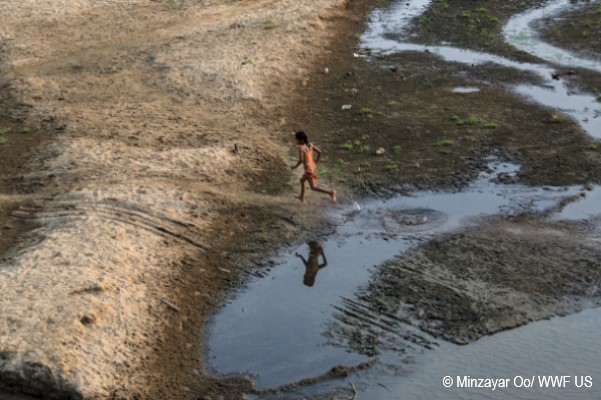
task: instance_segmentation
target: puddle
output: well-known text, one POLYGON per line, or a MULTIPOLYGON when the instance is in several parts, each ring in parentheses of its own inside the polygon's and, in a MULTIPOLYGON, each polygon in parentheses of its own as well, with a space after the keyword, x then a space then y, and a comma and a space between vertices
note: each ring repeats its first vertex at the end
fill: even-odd
MULTIPOLYGON (((324 374, 337 364, 354 365, 367 361, 367 357, 333 345, 324 334, 338 307, 367 283, 378 265, 438 235, 459 230, 479 223, 484 216, 540 212, 555 207, 566 197, 578 195, 586 191, 581 187, 530 187, 500 182, 511 182, 519 167, 508 163, 491 162, 489 171, 483 173, 463 192, 419 192, 410 197, 399 196, 388 200, 375 200, 356 205, 337 215, 338 228, 335 234, 295 248, 285 250, 278 258, 277 266, 264 278, 251 280, 247 289, 235 296, 214 319, 209 338, 208 356, 211 367, 219 374, 240 373, 252 375, 258 388, 269 388, 324 374)), ((534 323, 525 327, 483 338, 467 346, 458 346, 436 340, 408 325, 403 327, 414 340, 408 341, 405 354, 420 361, 407 364, 400 360, 398 352, 384 352, 375 368, 352 376, 362 399, 431 398, 516 398, 520 399, 549 398, 601 398, 598 362, 601 350, 598 344, 598 332, 601 327, 601 310, 590 310, 573 316, 534 323), (445 375, 496 378, 552 374, 559 375, 594 375, 595 387, 586 392, 570 389, 538 391, 525 389, 501 392, 446 389, 441 384, 445 375), (426 349, 428 343, 439 343, 432 351, 426 349)), ((426 8, 431 1, 416 0, 400 2, 374 11, 369 28, 362 38, 362 45, 378 52, 429 51, 448 61, 470 64, 494 63, 534 73, 544 78, 544 87, 529 85, 508 86, 509 89, 538 103, 557 108, 576 119, 590 135, 601 139, 601 107, 592 95, 572 95, 563 82, 551 79, 555 69, 545 65, 521 63, 499 56, 445 46, 425 46, 405 42, 408 24, 426 8)), ((581 219, 601 214, 601 188, 595 186, 583 199, 570 205, 555 215, 555 219, 581 219)), ((292 394, 290 398, 302 398, 313 390, 336 387, 347 383, 332 381, 292 394)), ((514 28, 526 26, 538 13, 520 15, 514 28)), ((551 1, 555 11, 565 6, 566 1, 551 1)))
MULTIPOLYGON (((458 62, 469 66, 492 63, 535 74, 543 78, 544 86, 526 85, 508 85, 508 89, 536 103, 556 109, 574 118, 590 136, 601 139, 601 105, 594 94, 576 94, 571 91, 563 80, 552 79, 556 72, 555 68, 542 64, 520 63, 501 56, 448 46, 429 46, 410 43, 406 33, 408 25, 425 10, 430 1, 416 0, 405 2, 398 2, 388 7, 377 9, 372 13, 368 29, 362 37, 360 44, 361 47, 370 49, 372 53, 382 53, 386 54, 410 51, 430 52, 449 62, 458 62)), ((601 72, 601 63, 572 56, 570 60, 572 66, 586 68, 601 72)), ((534 34, 527 42, 537 50, 536 55, 544 59, 555 55, 552 45, 548 48, 536 46, 538 42, 534 34)), ((518 22, 514 22, 516 29, 529 25, 533 18, 540 18, 540 12, 532 12, 519 15, 518 22)), ((565 0, 555 0, 543 9, 558 12, 570 6, 570 2, 565 0)), ((511 44, 518 46, 523 42, 519 34, 506 34, 511 44)))
POLYGON ((532 21, 539 20, 545 18, 551 18, 557 16, 568 9, 573 10, 598 2, 596 0, 577 3, 571 0, 560 0, 558 1, 553 1, 540 8, 532 9, 512 17, 504 27, 503 32, 506 41, 515 47, 549 62, 563 66, 584 68, 599 72, 601 72, 601 60, 597 60, 584 58, 566 50, 553 46, 540 40, 540 36, 532 25, 532 21))
POLYGON ((482 90, 478 87, 469 86, 465 87, 456 87, 451 90, 455 93, 459 93, 464 94, 473 93, 481 91, 482 90))
POLYGON ((580 186, 564 188, 551 187, 539 188, 495 183, 516 174, 518 167, 507 163, 491 163, 489 172, 485 172, 463 192, 418 192, 414 196, 370 201, 361 205, 361 211, 352 210, 340 216, 337 233, 320 242, 325 260, 315 244, 299 246, 278 257, 278 266, 266 277, 254 280, 245 291, 234 298, 215 318, 211 334, 209 356, 212 367, 220 373, 244 373, 254 376, 258 387, 272 387, 323 374, 337 364, 353 365, 369 360, 364 356, 349 352, 343 348, 328 345, 328 339, 323 335, 335 309, 343 297, 351 297, 363 283, 368 282, 376 266, 437 235, 478 223, 478 219, 484 216, 501 214, 509 215, 527 212, 540 212, 555 206, 564 198, 578 194, 583 190, 580 186))
MULTIPOLYGON (((398 399, 526 399, 575 400, 601 398, 601 373, 599 369, 601 350, 598 345, 598 333, 601 329, 601 309, 584 311, 567 317, 558 317, 545 321, 535 322, 523 327, 485 337, 467 346, 460 346, 440 341, 438 347, 421 355, 419 364, 411 372, 401 371, 394 373, 384 367, 388 361, 393 362, 391 354, 383 354, 380 365, 369 371, 349 377, 358 390, 358 398, 365 400, 398 399), (457 387, 457 377, 509 379, 507 388, 475 388, 457 387), (570 381, 565 388, 547 388, 538 381, 546 376, 569 376, 570 381), (448 388, 443 387, 443 379, 448 376, 452 377, 454 383, 448 388), (534 387, 515 387, 533 377, 534 387), (592 378, 592 386, 587 388, 581 379, 588 376, 592 378)), ((340 381, 320 385, 319 390, 342 388, 340 381)), ((299 399, 304 397, 318 388, 311 388, 297 393, 299 399)))

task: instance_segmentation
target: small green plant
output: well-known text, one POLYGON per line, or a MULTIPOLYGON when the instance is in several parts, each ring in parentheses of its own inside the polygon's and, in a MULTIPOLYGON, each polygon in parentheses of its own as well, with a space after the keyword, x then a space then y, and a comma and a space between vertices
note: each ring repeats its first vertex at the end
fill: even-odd
POLYGON ((367 161, 365 161, 360 164, 360 166, 361 168, 368 169, 371 167, 370 163, 367 161))
POLYGON ((29 142, 34 140, 34 138, 32 137, 27 137, 25 140, 29 142))
POLYGON ((398 170, 398 166, 397 163, 391 162, 392 163, 388 163, 385 167, 385 170, 389 171, 393 171, 398 170))
POLYGON ((459 15, 460 18, 470 19, 471 17, 471 12, 469 11, 462 11, 459 15))
POLYGON ((339 157, 336 161, 337 164, 344 164, 344 160, 340 158, 339 157))
POLYGON ((363 107, 360 109, 360 113, 363 115, 368 116, 372 116, 373 114, 373 110, 371 108, 367 107, 363 107))
POLYGON ((387 104, 389 107, 393 107, 397 105, 398 103, 398 102, 394 100, 390 100, 390 102, 389 100, 387 104))
POLYGON ((33 131, 40 131, 42 128, 41 124, 36 124, 33 129, 35 130, 33 131))
POLYGON ((31 128, 27 127, 23 127, 20 131, 20 133, 27 133, 31 132, 31 128))
POLYGON ((1 206, 0 208, 0 214, 4 214, 5 212, 5 211, 1 206))
POLYGON ((485 13, 489 11, 484 7, 481 7, 476 10, 480 13, 485 13))
POLYGON ((598 149, 599 145, 598 147, 598 144, 594 143, 590 145, 589 145, 588 149, 589 147, 589 149, 594 151, 598 149))
POLYGON ((489 22, 496 25, 496 24, 500 23, 500 19, 499 18, 495 16, 491 16, 490 18, 489 16, 489 22))
POLYGON ((450 118, 450 120, 456 122, 461 120, 461 118, 460 117, 456 115, 452 115, 450 118))
POLYGON ((349 151, 353 149, 353 145, 352 142, 348 141, 347 142, 341 145, 340 146, 341 149, 349 151))
POLYGON ((354 141, 353 144, 355 146, 361 146, 361 141, 358 139, 354 141))
POLYGON ((3 227, 4 230, 8 230, 12 229, 12 225, 11 225, 7 223, 7 225, 6 223, 3 227))
POLYGON ((361 34, 359 33, 355 33, 354 35, 354 39, 357 41, 359 41, 361 37, 361 34))
POLYGON ((498 128, 498 124, 497 124, 493 122, 489 122, 489 123, 484 124, 484 128, 489 129, 494 129, 498 128))
POLYGON ((0 128, 0 135, 3 135, 7 133, 8 131, 8 129, 6 128, 0 128))
POLYGON ((396 154, 400 154, 401 152, 401 146, 399 145, 395 145, 393 148, 393 152, 396 154))
POLYGON ((331 176, 331 172, 330 170, 326 168, 322 168, 320 172, 320 175, 325 178, 326 177, 331 176))
POLYGON ((6 139, 2 137, 0 137, 0 145, 3 145, 7 143, 6 139))
POLYGON ((244 60, 243 60, 241 64, 244 65, 253 64, 253 61, 250 59, 246 59, 244 60))
POLYGON ((369 135, 365 134, 361 135, 361 136, 360 140, 365 141, 369 139, 369 135))
POLYGON ((263 29, 268 30, 274 29, 279 27, 281 25, 277 24, 276 24, 270 20, 268 20, 263 23, 263 29))
POLYGON ((385 114, 385 112, 383 111, 378 111, 377 110, 376 115, 380 116, 384 116, 385 114))
POLYGON ((472 116, 470 116, 465 122, 466 125, 476 125, 480 123, 480 122, 476 117, 472 116))
POLYGON ((368 153, 369 152, 371 148, 370 145, 363 145, 361 148, 361 152, 366 153, 368 153))
POLYGON ((598 93, 597 100, 597 101, 601 101, 601 92, 599 95, 598 93))
POLYGON ((444 139, 442 140, 437 141, 436 146, 451 146, 455 144, 454 140, 444 139))

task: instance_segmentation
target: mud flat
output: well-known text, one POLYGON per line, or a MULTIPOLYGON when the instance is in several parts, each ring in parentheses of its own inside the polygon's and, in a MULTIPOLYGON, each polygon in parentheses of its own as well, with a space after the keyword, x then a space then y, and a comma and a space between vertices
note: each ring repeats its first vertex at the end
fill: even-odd
MULTIPOLYGON (((0 72, 3 84, 28 111, 20 115, 8 109, 2 110, 2 172, 9 183, 1 188, 2 222, 12 228, 2 230, 2 259, 0 267, 0 381, 2 388, 50 398, 194 398, 225 394, 231 398, 250 386, 241 378, 217 379, 204 374, 200 345, 204 321, 227 291, 238 284, 241 276, 258 265, 268 265, 265 254, 298 236, 323 224, 320 215, 300 219, 298 209, 287 194, 289 134, 298 127, 285 119, 285 110, 294 106, 296 89, 311 82, 316 63, 342 26, 356 24, 344 1, 203 1, 121 1, 57 1, 0 2, 0 72), (56 136, 7 167, 5 155, 17 152, 19 141, 42 134, 48 123, 56 123, 56 136), (28 242, 18 233, 33 229, 28 242), (24 158, 33 168, 19 167, 24 158)), ((303 208, 303 214, 320 204, 316 202, 303 208)))
MULTIPOLYGON (((327 257, 327 265, 305 266, 294 253, 307 253, 306 247, 290 247, 279 257, 275 271, 250 285, 250 290, 237 295, 215 320, 215 337, 208 346, 217 373, 246 373, 255 380, 257 398, 344 398, 355 394, 370 399, 395 398, 402 392, 409 398, 440 397, 441 368, 428 369, 430 356, 448 369, 452 363, 486 365, 491 360, 473 357, 472 351, 498 352, 494 340, 510 344, 515 337, 516 353, 541 338, 536 359, 561 361, 561 350, 544 359, 555 337, 552 331, 575 335, 563 350, 579 354, 569 364, 582 373, 594 367, 592 360, 601 351, 597 345, 580 347, 577 343, 592 343, 589 328, 598 323, 598 310, 541 323, 532 322, 600 305, 599 203, 600 161, 598 150, 599 105, 590 86, 582 85, 575 94, 576 75, 595 77, 600 73, 577 56, 571 66, 579 71, 564 76, 561 64, 546 60, 547 54, 518 50, 504 34, 502 23, 520 18, 532 3, 437 1, 408 1, 384 5, 374 11, 353 59, 323 79, 323 108, 329 117, 323 134, 330 159, 328 174, 334 181, 350 185, 356 194, 385 194, 381 203, 365 201, 348 208, 335 234, 314 237, 327 257), (342 382, 319 383, 297 393, 293 391, 324 374, 373 361, 374 369, 346 374, 358 387, 342 382), (465 22, 484 18, 495 26, 486 31, 492 42, 477 41, 473 28, 465 22), (491 154, 506 162, 495 166, 488 165, 491 154), (456 92, 456 87, 477 87, 478 91, 456 92), (303 284, 317 270, 315 285, 303 284), (446 188, 445 193, 418 189, 446 188)), ((498 364, 490 373, 516 369, 511 355, 498 364)), ((516 396, 514 391, 501 394, 501 399, 516 396)), ((530 398, 531 393, 521 392, 517 398, 530 398)))

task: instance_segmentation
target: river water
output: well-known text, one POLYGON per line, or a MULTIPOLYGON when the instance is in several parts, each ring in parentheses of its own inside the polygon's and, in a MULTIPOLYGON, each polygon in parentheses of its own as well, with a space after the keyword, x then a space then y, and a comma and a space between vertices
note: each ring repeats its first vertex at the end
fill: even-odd
MULTIPOLYGON (((420 192, 387 200, 371 200, 337 212, 331 217, 338 221, 337 232, 310 244, 283 250, 277 260, 277 266, 265 277, 251 281, 247 289, 233 297, 214 320, 208 345, 209 362, 214 371, 221 374, 238 373, 251 375, 259 388, 273 387, 320 375, 338 364, 353 365, 369 360, 366 356, 330 344, 324 332, 342 298, 351 296, 367 283, 378 265, 438 235, 477 225, 481 217, 550 210, 568 197, 579 195, 585 191, 580 187, 534 187, 499 183, 499 177, 515 176, 519 166, 491 159, 487 170, 462 192, 420 192)), ((597 339, 601 323, 601 309, 596 309, 566 317, 533 323, 524 327, 486 337, 466 346, 459 346, 435 339, 409 325, 404 327, 429 347, 407 343, 407 350, 415 361, 408 366, 399 364, 398 354, 384 352, 374 368, 352 375, 361 399, 494 398, 538 399, 601 398, 601 345, 597 339), (456 387, 458 376, 511 379, 509 388, 485 389, 456 387), (537 378, 544 375, 568 375, 571 380, 565 389, 542 389, 537 378), (534 388, 514 387, 535 376, 537 381, 534 388), (455 380, 452 388, 445 388, 442 381, 446 375, 455 380), (587 389, 586 384, 588 375, 594 385, 587 389), (576 387, 575 379, 580 379, 581 388, 576 387)), ((538 103, 557 108, 576 119, 591 136, 601 137, 600 107, 592 94, 571 94, 564 82, 551 79, 554 65, 520 63, 498 56, 445 46, 426 46, 410 43, 403 36, 412 20, 426 9, 430 1, 415 0, 401 2, 374 11, 361 43, 375 52, 429 51, 449 61, 473 64, 490 62, 535 73, 544 79, 544 86, 518 85, 507 88, 538 103), (401 39, 391 40, 391 32, 401 39)), ((529 28, 529 22, 540 17, 542 10, 534 10, 511 18, 503 32, 510 43, 552 63, 560 64, 552 55, 563 54, 543 44, 529 28)), ((596 187, 583 198, 551 216, 555 219, 593 219, 601 216, 601 188, 596 187)), ((559 58, 570 65, 601 71, 600 62, 581 59, 571 54, 559 58)), ((348 385, 344 382, 334 381, 306 389, 293 396, 301 398, 313 392, 348 385)), ((570 5, 570 1, 551 1, 545 14, 560 12, 570 5)))

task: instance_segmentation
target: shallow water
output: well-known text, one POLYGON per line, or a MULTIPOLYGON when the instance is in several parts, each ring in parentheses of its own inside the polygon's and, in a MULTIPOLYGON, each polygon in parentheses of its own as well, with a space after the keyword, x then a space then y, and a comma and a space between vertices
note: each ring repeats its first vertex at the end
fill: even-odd
MULTIPOLYGON (((553 79, 557 69, 549 65, 517 62, 501 56, 448 46, 430 46, 411 43, 406 34, 407 26, 425 10, 430 1, 415 0, 398 2, 388 7, 375 10, 371 16, 369 26, 361 40, 361 46, 369 49, 374 53, 397 53, 409 51, 427 51, 438 56, 446 61, 465 64, 470 66, 491 63, 531 73, 541 77, 544 83, 542 86, 530 85, 508 85, 508 89, 532 101, 558 110, 574 118, 588 134, 596 138, 601 138, 601 105, 596 99, 596 95, 585 93, 575 94, 562 79, 553 79)), ((545 14, 543 10, 561 11, 571 6, 568 0, 555 0, 540 11, 521 14, 510 22, 513 27, 506 30, 506 38, 510 44, 519 47, 524 41, 520 33, 512 33, 529 26, 531 21, 545 14)), ((535 55, 543 59, 554 59, 558 57, 554 47, 542 45, 535 35, 530 35, 527 42, 533 49, 535 55)), ((572 54, 569 59, 570 66, 591 69, 601 73, 601 62, 578 57, 572 54)))
POLYGON ((416 244, 442 233, 456 230, 477 223, 483 216, 543 211, 555 206, 564 198, 582 193, 582 187, 557 188, 553 187, 540 188, 494 183, 497 177, 514 175, 519 167, 506 163, 491 163, 491 173, 483 173, 467 190, 455 193, 437 192, 418 192, 413 196, 366 202, 358 212, 351 210, 338 216, 340 224, 335 233, 320 242, 328 262, 327 266, 317 270, 306 267, 296 253, 308 258, 306 245, 289 250, 278 258, 278 266, 266 277, 251 282, 248 289, 238 295, 216 316, 211 334, 209 354, 213 368, 221 373, 241 372, 254 375, 258 387, 271 387, 322 374, 337 364, 353 365, 368 360, 365 356, 349 353, 346 349, 327 345, 327 339, 323 334, 326 324, 331 320, 335 305, 340 304, 343 297, 349 297, 363 284, 368 281, 376 266, 406 251, 416 244), (313 286, 307 286, 307 275, 314 279, 313 286))
MULTIPOLYGON (((254 376, 258 387, 272 387, 323 374, 337 364, 353 365, 368 360, 365 356, 331 345, 324 333, 338 306, 367 283, 378 265, 442 233, 457 231, 478 223, 486 216, 544 211, 556 207, 565 197, 587 194, 551 217, 555 219, 587 219, 601 214, 601 187, 586 192, 582 187, 531 187, 501 183, 495 178, 515 175, 519 166, 491 161, 491 171, 484 173, 464 191, 456 193, 440 192, 417 192, 413 196, 371 201, 350 207, 333 216, 339 221, 336 233, 315 243, 285 250, 278 258, 278 264, 266 277, 254 280, 215 317, 210 336, 208 353, 212 368, 219 373, 246 373, 254 376)), ((436 340, 408 325, 403 328, 427 342, 439 343, 433 350, 407 342, 407 353, 418 361, 405 365, 396 353, 385 353, 373 369, 352 376, 363 399, 430 398, 600 398, 601 379, 598 361, 601 351, 596 339, 601 323, 601 310, 592 310, 568 317, 540 322, 489 337, 463 347, 436 340), (444 389, 442 379, 445 375, 499 378, 534 375, 591 375, 596 385, 589 391, 560 389, 538 392, 531 389, 480 392, 475 389, 444 389)), ((468 64, 494 63, 534 73, 543 78, 545 86, 518 85, 507 88, 539 103, 558 108, 577 120, 591 136, 601 137, 600 106, 590 94, 572 95, 562 81, 553 80, 554 67, 541 64, 520 63, 503 57, 445 46, 425 46, 408 43, 405 38, 408 25, 431 1, 413 0, 374 10, 369 28, 362 39, 362 45, 381 52, 430 51, 446 60, 468 64)), ((319 390, 342 385, 337 381, 318 385, 319 390)), ((310 388, 298 393, 299 399, 317 388, 310 388)), ((566 2, 554 1, 554 5, 566 2)))

